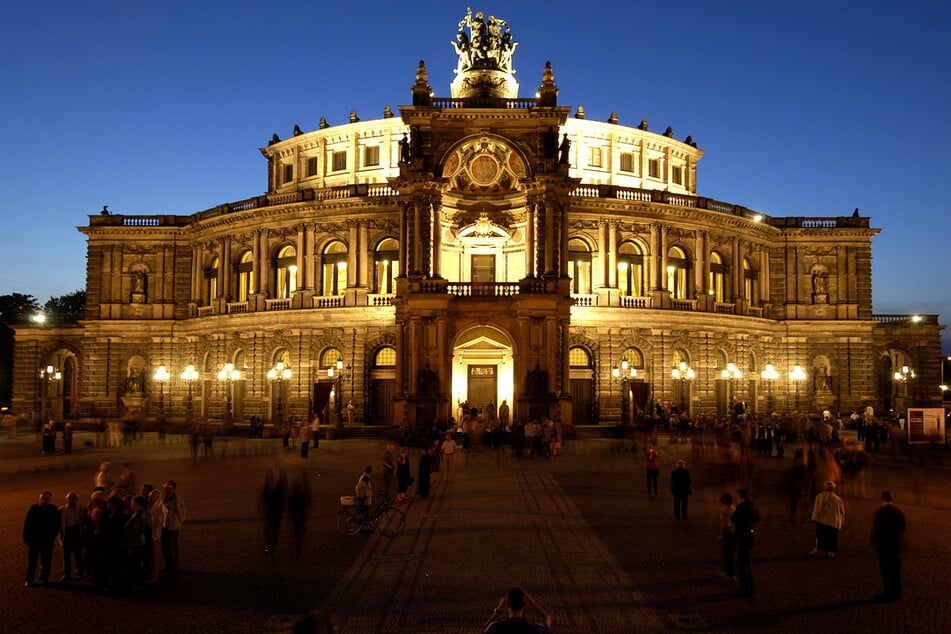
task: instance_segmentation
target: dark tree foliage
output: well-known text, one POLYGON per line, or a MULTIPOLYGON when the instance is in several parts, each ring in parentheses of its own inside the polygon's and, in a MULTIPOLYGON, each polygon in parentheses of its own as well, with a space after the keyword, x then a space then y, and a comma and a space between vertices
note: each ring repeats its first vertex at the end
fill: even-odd
POLYGON ((84 290, 77 290, 72 293, 56 297, 51 297, 45 304, 42 311, 48 315, 64 317, 81 315, 85 309, 85 304, 86 294, 84 290))
POLYGON ((5 295, 0 295, 0 322, 7 324, 14 324, 19 322, 30 315, 40 312, 40 307, 37 301, 32 295, 28 295, 16 293, 5 295))

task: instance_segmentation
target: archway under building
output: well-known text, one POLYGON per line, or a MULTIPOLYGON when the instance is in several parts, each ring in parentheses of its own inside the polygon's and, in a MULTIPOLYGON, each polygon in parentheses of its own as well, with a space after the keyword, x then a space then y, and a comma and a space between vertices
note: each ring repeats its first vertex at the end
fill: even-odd
POLYGON ((507 332, 489 325, 480 325, 465 330, 458 335, 453 345, 451 395, 453 415, 457 422, 461 420, 465 407, 474 408, 483 413, 496 411, 504 400, 511 406, 514 400, 514 361, 515 347, 512 338, 507 332))

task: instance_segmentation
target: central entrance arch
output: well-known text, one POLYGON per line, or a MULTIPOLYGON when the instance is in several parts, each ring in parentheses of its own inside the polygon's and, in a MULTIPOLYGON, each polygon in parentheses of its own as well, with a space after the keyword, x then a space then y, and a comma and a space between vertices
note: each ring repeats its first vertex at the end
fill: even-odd
POLYGON ((504 399, 511 405, 514 399, 514 342, 507 332, 489 325, 480 325, 466 329, 459 334, 453 344, 451 401, 453 405, 453 415, 457 421, 461 420, 461 407, 464 402, 481 410, 491 407, 497 408, 504 399))

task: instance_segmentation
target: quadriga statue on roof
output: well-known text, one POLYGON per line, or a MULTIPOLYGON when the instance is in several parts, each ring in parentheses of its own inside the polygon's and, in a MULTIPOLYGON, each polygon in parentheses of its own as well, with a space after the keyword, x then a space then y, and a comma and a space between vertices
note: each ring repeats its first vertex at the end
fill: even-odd
POLYGON ((507 21, 490 15, 486 20, 482 11, 472 14, 472 9, 468 7, 466 16, 459 22, 457 40, 451 42, 456 50, 459 60, 456 72, 460 73, 473 69, 491 69, 512 73, 511 61, 517 42, 513 41, 511 31, 507 21))

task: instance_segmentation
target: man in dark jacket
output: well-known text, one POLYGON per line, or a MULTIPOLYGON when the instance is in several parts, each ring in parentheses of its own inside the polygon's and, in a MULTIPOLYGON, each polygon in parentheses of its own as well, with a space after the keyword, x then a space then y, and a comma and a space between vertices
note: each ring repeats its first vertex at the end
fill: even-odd
POLYGON ((674 513, 675 519, 687 519, 688 499, 692 492, 692 480, 688 469, 686 469, 684 460, 678 460, 676 464, 676 468, 671 475, 671 490, 673 494, 674 502, 674 513))
POLYGON ((755 589, 751 566, 751 552, 755 543, 754 534, 754 527, 760 518, 757 508, 749 498, 746 489, 740 488, 737 493, 740 501, 730 518, 733 521, 737 544, 737 557, 736 568, 741 596, 752 596, 755 589))
POLYGON ((28 564, 24 586, 29 586, 33 585, 36 568, 37 559, 39 556, 41 564, 40 580, 44 585, 48 583, 51 570, 52 556, 54 541, 60 530, 60 514, 58 508, 51 503, 52 495, 50 491, 44 491, 39 498, 39 502, 31 506, 26 514, 23 530, 23 541, 28 547, 28 564))
POLYGON ((871 540, 873 548, 878 552, 881 576, 884 588, 884 592, 873 597, 873 601, 878 602, 897 601, 902 599, 900 556, 901 545, 905 529, 905 518, 901 510, 894 506, 891 491, 885 490, 881 494, 882 504, 874 515, 871 540))

